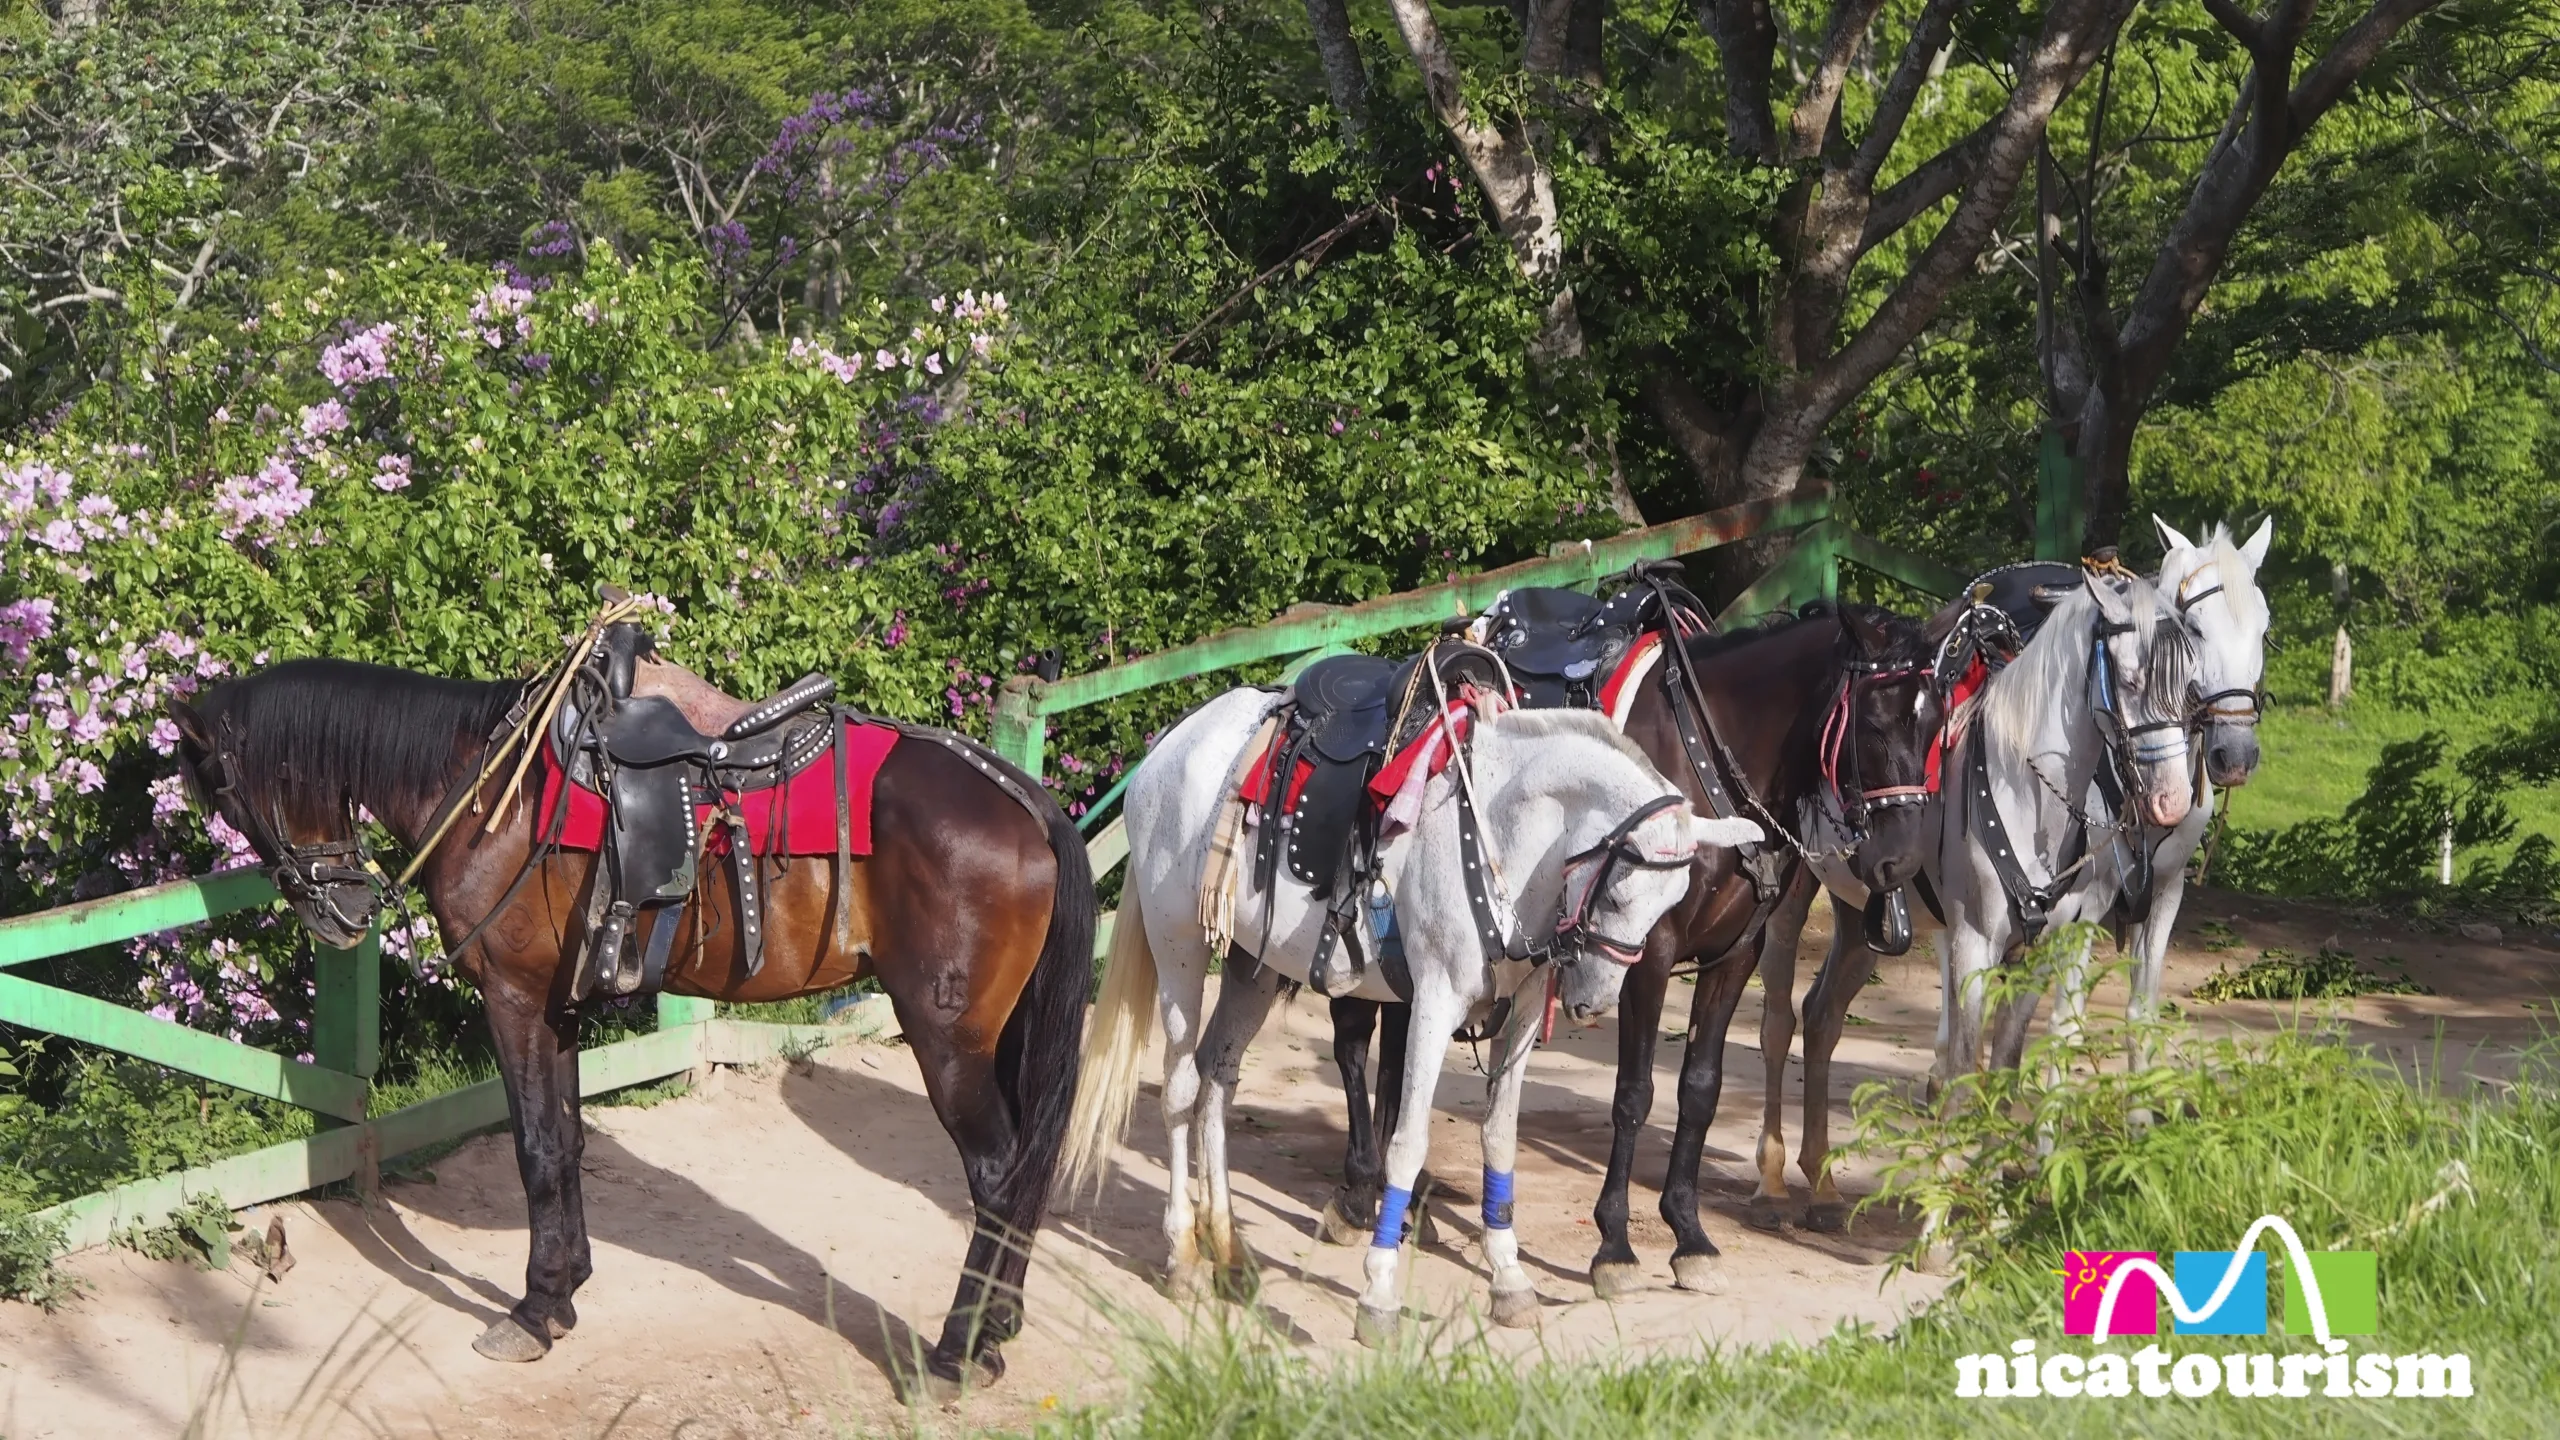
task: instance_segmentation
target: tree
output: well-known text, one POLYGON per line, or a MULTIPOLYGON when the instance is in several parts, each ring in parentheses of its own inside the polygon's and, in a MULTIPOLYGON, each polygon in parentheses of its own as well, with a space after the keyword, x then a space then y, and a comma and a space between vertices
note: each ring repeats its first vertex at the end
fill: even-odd
MULTIPOLYGON (((1884 7, 1882 0, 1836 0, 1791 95, 1778 80, 1783 18, 1766 0, 1703 0, 1696 13, 1719 58, 1724 148, 1738 161, 1778 178, 1761 227, 1774 262, 1766 276, 1731 289, 1719 313, 1698 315, 1685 335, 1666 335, 1642 358, 1637 393, 1689 469, 1701 508, 1785 494, 1799 482, 1829 423, 1898 356, 1970 272, 2036 152, 2048 117, 2099 57, 2130 11, 2130 0, 2058 0, 2009 46, 2005 65, 1988 62, 1985 48, 2010 37, 1974 14, 1970 0, 1924 0, 1908 22, 1896 60, 1881 80, 1860 64, 1884 7), (2005 95, 1977 125, 1914 164, 1899 152, 1917 100, 1944 71, 1951 44, 1999 76, 2005 95), (1874 296, 1856 294, 1860 262, 1883 249, 1903 262, 1902 274, 1874 296), (1908 232, 1952 198, 1954 205, 1924 242, 1908 232), (1909 167, 1888 184, 1883 178, 1898 159, 1909 167)), ((1506 126, 1489 103, 1473 101, 1428 0, 1392 0, 1392 8, 1434 110, 1458 146, 1529 283, 1552 291, 1557 338, 1579 333, 1548 143, 1529 103, 1516 104, 1506 126)), ((1596 15, 1600 0, 1527 0, 1519 66, 1533 87, 1553 87, 1562 75, 1577 10, 1596 15)), ((1726 586, 1765 558, 1762 546, 1735 546, 1724 563, 1726 586)))
MULTIPOLYGON (((2117 316, 2109 291, 2110 262, 2093 215, 2097 142, 2093 139, 2070 249, 2061 247, 2062 186, 2048 147, 2038 172, 2039 313, 2050 405, 2080 470, 2086 545, 2115 544, 2124 525, 2134 434, 2249 217, 2286 162, 2385 52, 2405 27, 2442 0, 2375 0, 2360 17, 2331 33, 2316 59, 2295 75, 2319 15, 2318 0, 2275 0, 2259 15, 2244 15, 2231 0, 2203 0, 2204 7, 2247 60, 2228 110, 2129 305, 2117 316), (2066 268, 2071 322, 2056 314, 2066 268)), ((2110 65, 2091 124, 2093 137, 2104 133, 2114 76, 2110 65)))

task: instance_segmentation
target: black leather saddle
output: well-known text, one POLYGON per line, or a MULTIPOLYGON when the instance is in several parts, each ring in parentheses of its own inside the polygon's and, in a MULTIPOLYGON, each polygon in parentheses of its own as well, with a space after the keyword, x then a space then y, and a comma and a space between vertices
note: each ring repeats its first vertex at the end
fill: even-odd
POLYGON ((1437 714, 1442 694, 1453 698, 1466 684, 1499 691, 1504 668, 1488 650, 1446 637, 1421 654, 1395 661, 1362 655, 1333 656, 1308 666, 1283 698, 1283 725, 1268 758, 1263 790, 1271 799, 1255 841, 1255 882, 1268 893, 1284 857, 1291 877, 1331 899, 1339 924, 1328 923, 1310 977, 1321 994, 1349 989, 1330 965, 1336 944, 1348 936, 1352 952, 1351 985, 1366 965, 1355 912, 1372 876, 1377 815, 1366 788, 1385 760, 1419 736, 1437 714), (1291 804, 1290 786, 1303 762, 1309 775, 1291 804), (1438 671, 1438 683, 1422 668, 1427 661, 1438 671))
POLYGON ((1643 631, 1656 607, 1656 592, 1648 586, 1630 586, 1603 600, 1574 590, 1537 587, 1506 591, 1486 613, 1486 644, 1500 656, 1531 703, 1542 708, 1591 708, 1597 704, 1598 692, 1643 631))
POLYGON ((1978 575, 1965 586, 1955 604, 1956 620, 1941 646, 1935 670, 1942 691, 1960 679, 1978 656, 1995 671, 2013 658, 2040 629, 2053 606, 2083 584, 2082 568, 2066 562, 2028 561, 2004 565, 1978 575))
MULTIPOLYGON (((849 878, 849 814, 839 738, 849 711, 829 703, 836 686, 827 676, 811 675, 757 705, 715 735, 702 734, 667 698, 631 694, 637 661, 654 653, 654 637, 636 623, 610 625, 577 682, 577 703, 555 728, 554 742, 576 779, 605 795, 608 811, 606 839, 587 907, 588 950, 571 989, 575 1001, 600 987, 620 996, 657 988, 683 907, 696 886, 703 839, 696 810, 733 795, 782 785, 834 751, 838 757, 839 890, 849 878), (663 910, 652 928, 646 955, 624 955, 638 917, 663 910)), ((749 974, 759 971, 765 950, 761 882, 743 819, 732 810, 712 818, 728 826, 742 954, 749 974)))

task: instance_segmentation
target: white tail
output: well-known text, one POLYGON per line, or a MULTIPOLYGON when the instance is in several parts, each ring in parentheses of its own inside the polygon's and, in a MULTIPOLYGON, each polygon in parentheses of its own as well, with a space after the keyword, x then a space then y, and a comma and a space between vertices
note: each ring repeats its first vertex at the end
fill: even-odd
POLYGON ((1146 936, 1135 879, 1130 877, 1114 920, 1112 941, 1099 993, 1085 1031, 1082 1068, 1059 1174, 1061 1191, 1071 1195, 1099 1177, 1106 1152, 1124 1136, 1139 1087, 1139 1065, 1150 1041, 1158 1002, 1156 962, 1146 936))

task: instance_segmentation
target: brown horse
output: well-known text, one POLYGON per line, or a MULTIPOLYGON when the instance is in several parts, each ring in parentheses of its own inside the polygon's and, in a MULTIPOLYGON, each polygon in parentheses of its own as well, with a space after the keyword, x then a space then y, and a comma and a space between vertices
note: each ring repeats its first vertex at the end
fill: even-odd
MULTIPOLYGON (((667 992, 732 1001, 777 1001, 878 977, 920 1065, 932 1105, 959 1149, 974 1208, 974 1230, 951 1311, 924 1370, 943 1387, 1001 1376, 1000 1345, 1019 1331, 1030 1239, 1042 1221, 1075 1088, 1097 908, 1085 849, 1074 827, 1034 781, 966 741, 914 728, 884 759, 873 784, 874 853, 852 862, 848 896, 835 895, 834 857, 764 860, 765 961, 751 978, 741 960, 732 884, 711 867, 679 919, 663 982, 667 992), (865 942, 839 950, 836 904, 865 917, 865 942)), ((380 879, 363 858, 355 814, 359 806, 414 850, 475 773, 530 687, 524 682, 476 683, 332 659, 290 660, 171 708, 182 734, 181 765, 196 796, 249 838, 306 925, 324 944, 358 941, 384 899, 380 879)), ((538 847, 531 785, 490 817, 465 811, 417 874, 455 963, 485 999, 527 1195, 531 1237, 524 1298, 474 1344, 493 1360, 532 1361, 577 1323, 572 1295, 592 1271, 581 1193, 577 1010, 570 1000, 595 854, 538 847)), ((644 659, 631 690, 673 699, 699 729, 715 734, 745 707, 678 667, 644 659)), ((484 782, 477 803, 499 808, 505 772, 484 782)))

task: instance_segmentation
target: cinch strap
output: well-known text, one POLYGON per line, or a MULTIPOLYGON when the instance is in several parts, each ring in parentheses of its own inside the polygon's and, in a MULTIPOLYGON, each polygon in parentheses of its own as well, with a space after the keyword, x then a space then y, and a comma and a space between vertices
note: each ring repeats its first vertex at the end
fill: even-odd
POLYGON ((1405 1218, 1413 1193, 1409 1188, 1389 1186, 1385 1191, 1381 1201, 1376 1227, 1373 1233, 1373 1247, 1395 1249, 1400 1245, 1405 1218))
POLYGON ((1488 1229, 1508 1229, 1512 1227, 1514 1207, 1514 1176, 1512 1172, 1487 1169, 1483 1171, 1483 1220, 1488 1229))

